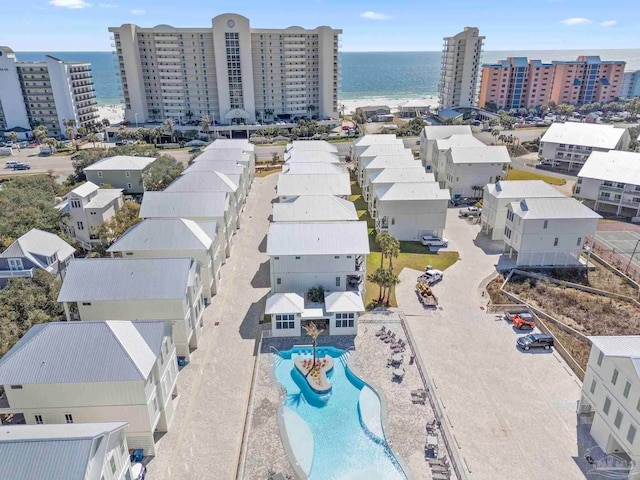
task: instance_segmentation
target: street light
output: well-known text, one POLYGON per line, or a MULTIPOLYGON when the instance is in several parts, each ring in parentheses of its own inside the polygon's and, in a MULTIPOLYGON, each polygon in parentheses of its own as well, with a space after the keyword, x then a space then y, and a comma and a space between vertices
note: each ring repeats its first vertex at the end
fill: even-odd
POLYGON ((632 261, 634 257, 639 244, 640 244, 640 239, 638 239, 636 243, 632 254, 625 270, 625 274, 627 274, 629 268, 632 261))
POLYGON ((138 128, 138 116, 137 112, 134 113, 135 119, 136 128, 138 128))

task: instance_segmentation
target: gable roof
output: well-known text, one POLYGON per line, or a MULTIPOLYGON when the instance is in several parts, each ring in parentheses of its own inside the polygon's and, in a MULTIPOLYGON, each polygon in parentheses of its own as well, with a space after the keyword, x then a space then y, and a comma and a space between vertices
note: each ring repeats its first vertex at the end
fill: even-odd
POLYGON ((58 297, 58 302, 133 300, 181 299, 185 297, 191 267, 193 259, 186 258, 129 258, 125 259, 111 258, 77 259, 70 262, 58 297))
POLYGON ((454 134, 449 137, 442 139, 436 139, 435 142, 437 146, 438 150, 446 150, 454 146, 485 146, 485 144, 469 133, 463 134, 454 134))
POLYGON ((344 168, 337 164, 333 163, 304 162, 300 163, 295 163, 295 162, 285 166, 284 174, 294 175, 307 174, 337 174, 345 172, 344 168))
POLYGON ((406 148, 401 140, 398 140, 394 143, 381 143, 373 144, 365 148, 359 156, 360 158, 367 157, 374 157, 380 155, 392 155, 402 153, 407 153, 411 154, 411 150, 406 148))
POLYGON ((245 150, 232 148, 233 149, 206 149, 199 155, 194 159, 194 163, 205 161, 241 161, 244 151, 245 150))
POLYGON ((332 221, 354 221, 359 219, 353 202, 331 195, 304 195, 288 201, 273 204, 273 213, 272 217, 274 222, 309 222, 332 221))
POLYGON ((180 176, 169 185, 164 191, 169 193, 174 192, 196 192, 200 191, 209 192, 214 192, 218 191, 227 192, 236 192, 238 188, 239 176, 236 176, 235 182, 231 180, 229 176, 219 172, 200 171, 202 172, 187 173, 180 176))
POLYGON ((428 142, 430 140, 435 140, 448 138, 456 134, 472 134, 470 126, 466 125, 443 125, 439 126, 425 126, 423 130, 423 134, 428 142))
POLYGON ((175 217, 184 218, 222 218, 229 207, 229 194, 226 192, 156 192, 152 191, 145 193, 139 214, 140 218, 171 218, 175 217))
POLYGON ((376 197, 381 201, 398 201, 405 200, 409 201, 422 200, 450 200, 450 190, 441 188, 437 182, 414 182, 412 183, 396 183, 389 185, 376 187, 374 190, 376 197))
POLYGON ((602 152, 596 151, 592 152, 578 174, 579 177, 595 179, 635 185, 640 185, 640 153, 611 150, 607 152, 602 152))
POLYGON ((497 146, 491 146, 481 145, 483 146, 469 147, 451 147, 450 149, 452 162, 455 164, 477 164, 486 163, 507 164, 512 163, 507 149, 505 145, 497 146))
POLYGON ((309 222, 289 223, 283 222, 270 224, 267 240, 267 255, 329 255, 352 254, 366 254, 370 253, 366 222, 357 221, 349 222, 309 222))
POLYGON ((153 157, 131 156, 117 155, 119 156, 107 157, 89 166, 84 168, 85 173, 86 171, 129 170, 143 170, 157 159, 153 157))
POLYGON ((286 146, 285 151, 296 150, 301 151, 305 150, 322 151, 328 152, 337 153, 338 150, 336 146, 326 141, 322 140, 295 140, 286 146))
POLYGON ((265 314, 279 314, 302 313, 304 310, 305 306, 303 297, 295 293, 275 293, 266 298, 265 314))
POLYGON ((165 321, 117 321, 77 322, 53 322, 34 325, 0 361, 0 384, 64 384, 147 380, 158 357, 157 345, 149 345, 144 337, 161 337, 169 333, 165 321), (145 336, 140 333, 137 326, 143 322, 145 336))
POLYGON ((230 175, 243 175, 246 171, 246 167, 237 163, 235 160, 221 160, 216 162, 205 161, 199 162, 195 162, 183 171, 181 175, 197 172, 212 172, 216 171, 230 175))
POLYGON ((376 144, 395 143, 398 139, 395 134, 368 134, 354 141, 352 145, 359 146, 372 145, 376 144))
POLYGON ((573 198, 563 197, 565 198, 526 198, 520 202, 511 202, 510 205, 514 213, 525 219, 599 219, 603 217, 573 198))
POLYGON ((640 358, 640 335, 631 335, 615 336, 588 336, 589 341, 602 352, 605 356, 640 358))
POLYGON ((541 142, 557 143, 562 144, 586 146, 595 148, 614 149, 627 130, 623 128, 616 128, 614 125, 567 122, 568 123, 553 123, 541 138, 541 142))
POLYGON ((97 439, 109 436, 127 427, 127 422, 110 422, 105 423, 27 425, 3 425, 0 431, 0 468, 3 478, 10 480, 29 479, 98 480, 108 452, 106 439, 97 444, 97 439), (94 454, 93 449, 96 443, 99 447, 94 454))
POLYGON ((99 186, 87 180, 86 182, 79 186, 71 190, 70 194, 74 194, 80 197, 85 197, 98 190, 99 190, 99 186))
POLYGON ((57 254, 59 260, 63 261, 72 256, 76 250, 73 247, 56 235, 39 229, 32 229, 19 238, 0 254, 0 258, 26 258, 36 265, 44 269, 48 266, 35 257, 35 255, 46 257, 50 257, 57 254))
POLYGON ((358 292, 350 291, 341 291, 339 292, 333 292, 329 293, 325 292, 324 300, 325 304, 325 310, 327 313, 342 312, 364 312, 365 308, 363 302, 362 297, 358 292))
POLYGON ((324 194, 345 196, 351 194, 351 186, 348 172, 338 174, 320 174, 316 175, 312 174, 298 175, 280 175, 277 184, 277 196, 319 195, 324 194))
POLYGON ((129 228, 107 251, 112 252, 134 251, 177 250, 181 251, 190 250, 199 250, 211 248, 212 240, 197 223, 191 220, 180 218, 150 218, 136 224, 129 228))
POLYGON ((422 165, 420 161, 414 159, 412 155, 408 156, 382 155, 384 156, 377 156, 370 161, 362 164, 365 171, 370 170, 384 168, 411 168, 422 165))
POLYGON ((297 150, 295 149, 288 152, 286 152, 284 157, 287 164, 300 163, 322 163, 339 164, 340 161, 337 155, 333 153, 324 151, 304 150, 297 150))
POLYGON ((433 173, 427 173, 422 165, 419 163, 416 167, 396 168, 386 168, 380 171, 376 171, 369 174, 369 180, 373 185, 387 183, 403 183, 426 182, 435 182, 435 177, 433 173))
POLYGON ((216 139, 210 144, 206 148, 206 150, 217 149, 241 149, 245 151, 254 151, 255 146, 246 139, 216 139))
POLYGON ((100 189, 91 199, 84 208, 90 209, 103 208, 108 205, 109 205, 122 196, 123 189, 100 189))
POLYGON ((494 184, 486 184, 486 191, 491 195, 497 198, 561 198, 566 196, 557 189, 541 180, 501 180, 494 184))
POLYGON ((218 232, 219 226, 217 221, 213 220, 199 220, 195 222, 209 238, 213 241, 218 237, 218 232))

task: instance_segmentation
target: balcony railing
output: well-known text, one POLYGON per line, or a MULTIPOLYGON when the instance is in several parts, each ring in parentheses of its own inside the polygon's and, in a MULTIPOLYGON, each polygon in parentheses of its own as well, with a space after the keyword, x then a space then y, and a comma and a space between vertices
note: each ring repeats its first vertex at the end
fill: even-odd
POLYGON ((32 278, 36 267, 30 269, 16 270, 6 270, 0 271, 0 278, 32 278))
POLYGON ((618 193, 623 191, 623 188, 621 187, 609 186, 601 185, 599 189, 601 191, 609 192, 613 192, 618 193))

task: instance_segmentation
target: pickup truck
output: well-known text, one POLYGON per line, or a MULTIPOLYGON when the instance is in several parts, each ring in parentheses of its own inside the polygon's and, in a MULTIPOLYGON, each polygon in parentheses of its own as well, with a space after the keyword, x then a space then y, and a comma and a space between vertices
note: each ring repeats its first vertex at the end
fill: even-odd
POLYGON ((422 245, 429 247, 429 248, 434 247, 439 247, 446 248, 448 245, 448 240, 444 238, 437 237, 432 235, 424 235, 421 240, 422 245))
POLYGON ((464 208, 459 210, 459 212, 458 216, 461 218, 474 218, 478 217, 481 213, 481 209, 477 207, 473 206, 468 206, 470 207, 464 208))
POLYGON ((442 280, 443 276, 443 272, 439 270, 434 269, 430 269, 425 271, 425 273, 419 276, 417 280, 419 282, 425 282, 430 286, 442 280))
POLYGON ((518 329, 524 330, 527 329, 531 329, 531 330, 535 328, 535 320, 533 316, 529 311, 523 310, 524 311, 512 312, 508 312, 506 315, 507 320, 513 323, 513 326, 518 329))

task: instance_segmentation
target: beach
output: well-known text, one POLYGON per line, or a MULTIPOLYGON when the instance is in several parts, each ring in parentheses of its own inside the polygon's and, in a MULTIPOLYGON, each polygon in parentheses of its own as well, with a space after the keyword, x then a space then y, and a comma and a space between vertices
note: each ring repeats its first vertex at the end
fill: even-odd
POLYGON ((124 110, 125 108, 124 104, 99 104, 98 109, 99 121, 105 118, 109 120, 110 124, 115 124, 119 123, 124 120, 124 110))
POLYGON ((429 105, 432 109, 438 106, 438 97, 434 96, 416 97, 398 98, 378 97, 372 97, 346 100, 338 99, 338 105, 345 105, 344 114, 349 115, 355 113, 356 108, 368 106, 389 106, 392 112, 398 111, 399 107, 409 101, 419 103, 423 105, 429 105))

